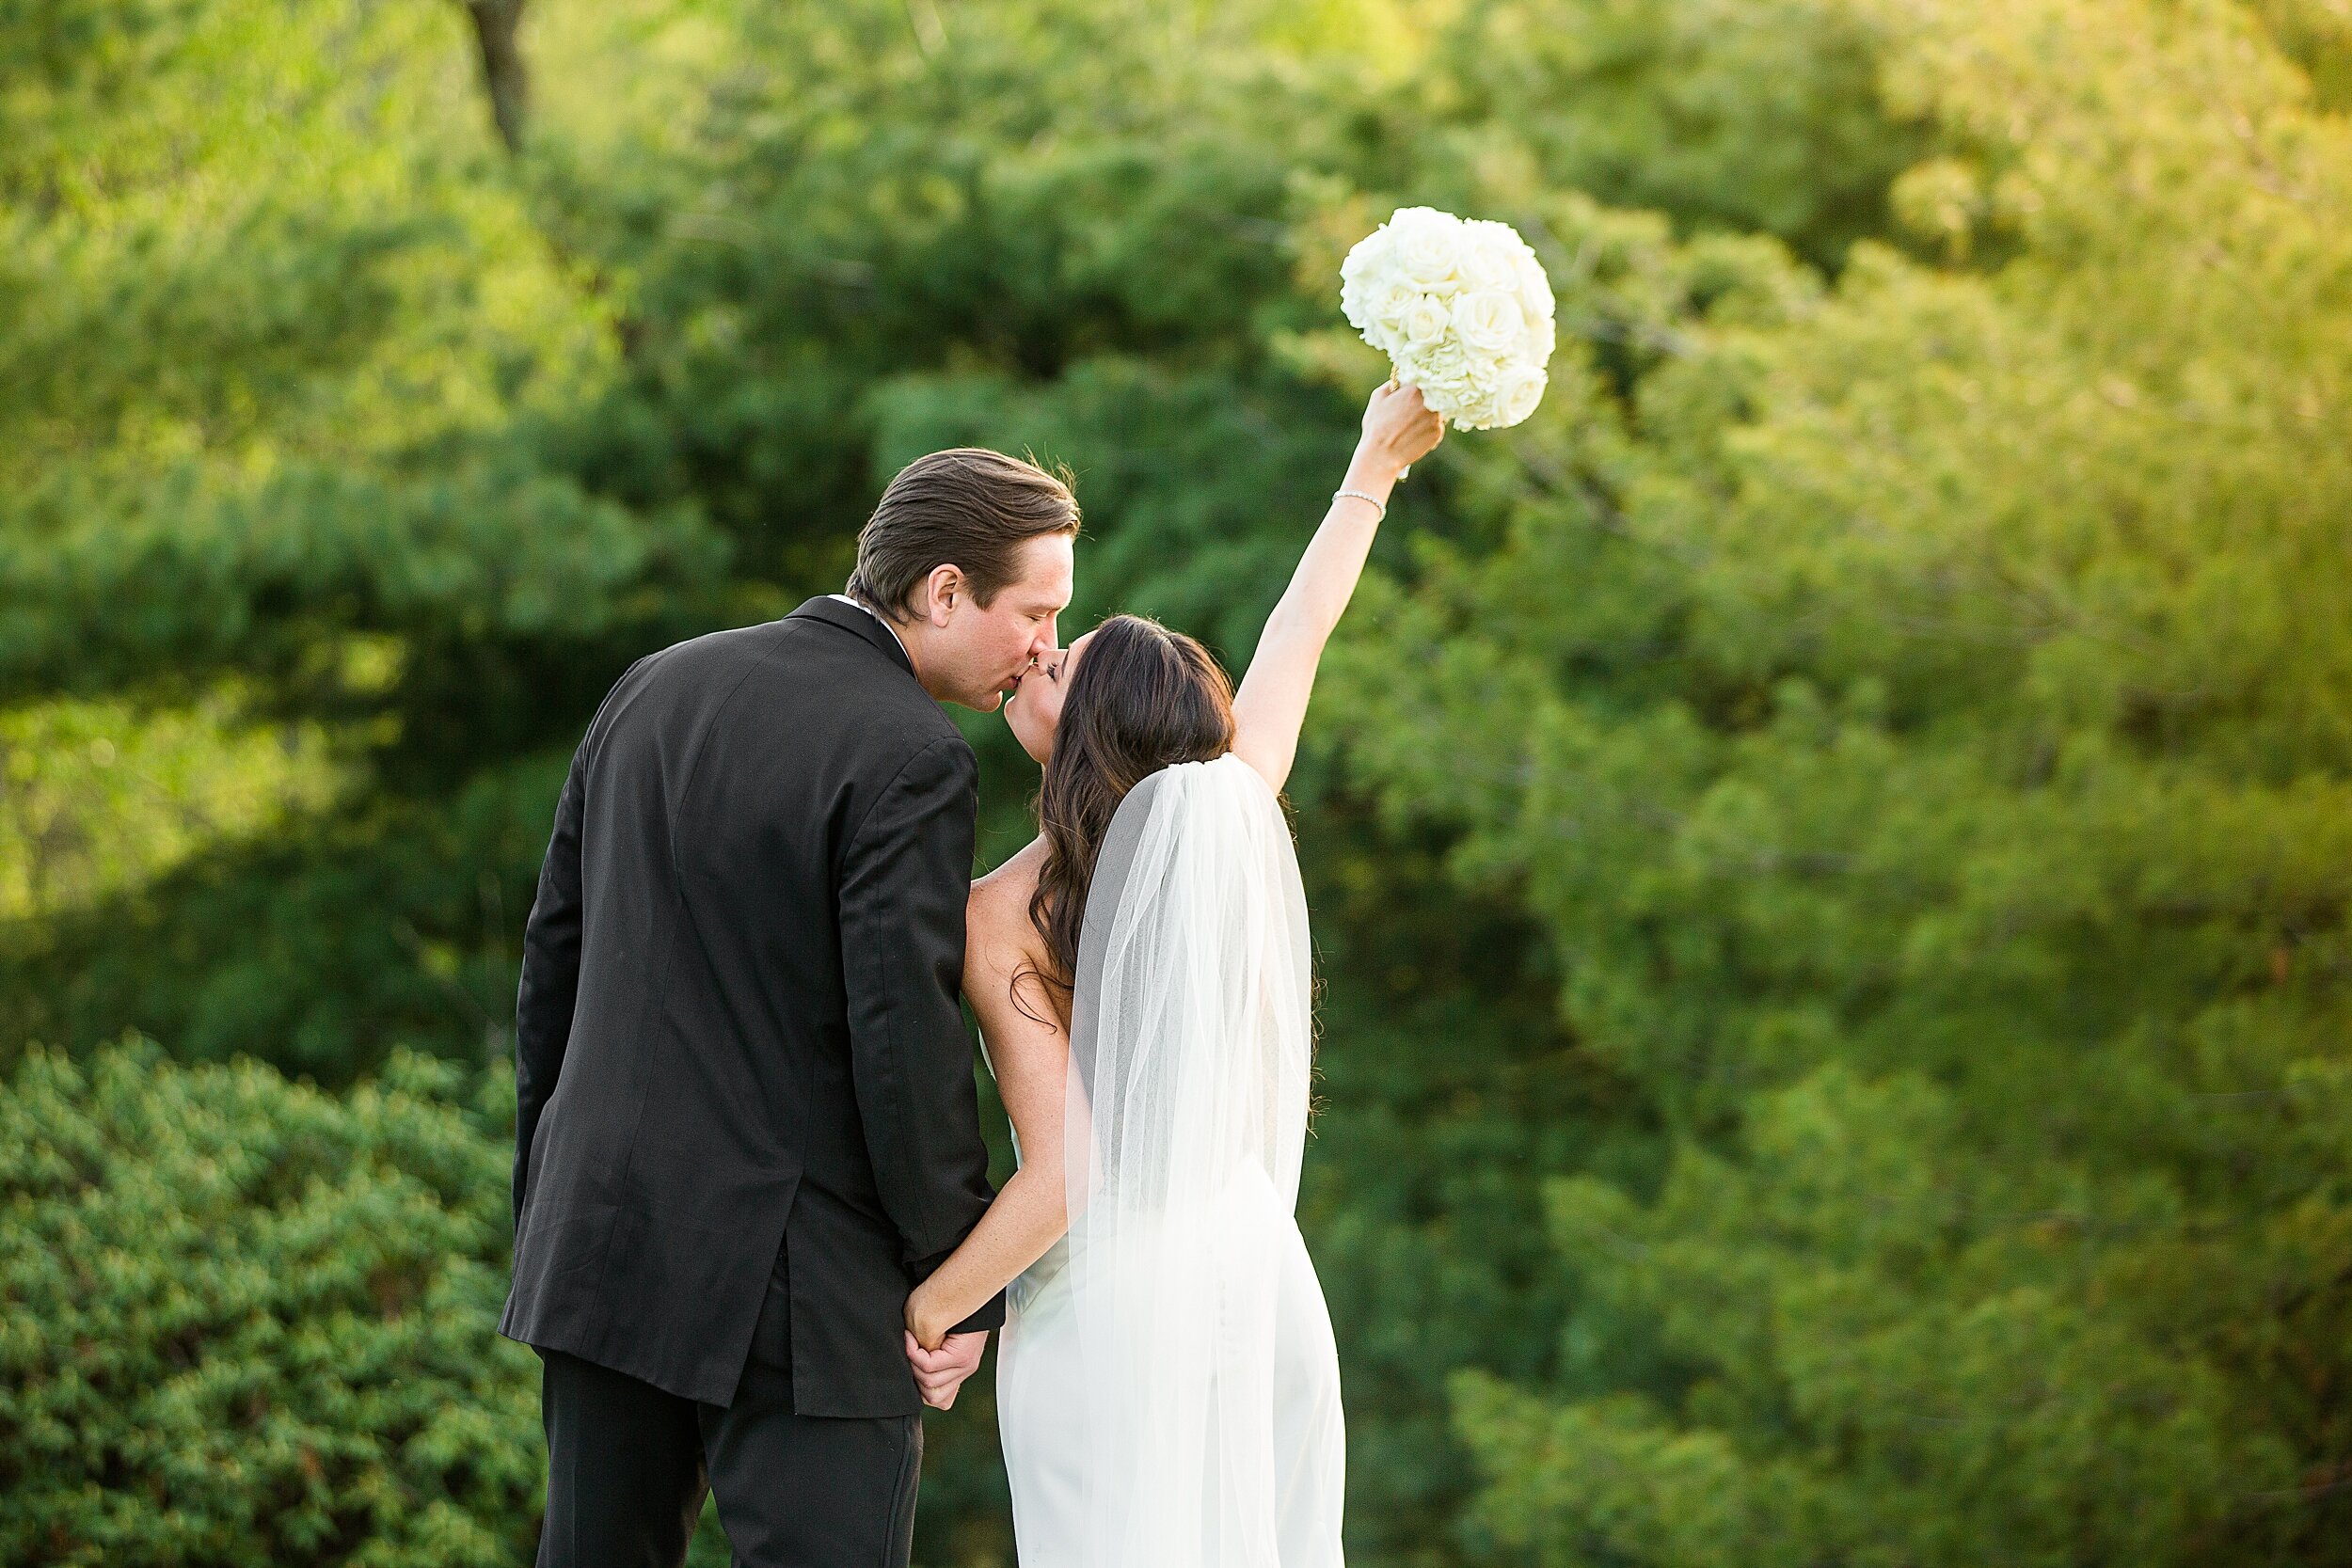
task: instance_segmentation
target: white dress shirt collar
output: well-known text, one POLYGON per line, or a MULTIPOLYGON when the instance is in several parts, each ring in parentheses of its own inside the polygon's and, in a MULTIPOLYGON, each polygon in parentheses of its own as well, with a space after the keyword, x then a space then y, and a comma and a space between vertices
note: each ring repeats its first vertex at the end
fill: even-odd
MULTIPOLYGON (((882 616, 869 606, 848 594, 836 593, 828 596, 843 603, 850 605, 872 616, 889 631, 903 652, 907 652, 903 640, 887 619, 882 616)), ((908 657, 912 664, 911 652, 908 657)))

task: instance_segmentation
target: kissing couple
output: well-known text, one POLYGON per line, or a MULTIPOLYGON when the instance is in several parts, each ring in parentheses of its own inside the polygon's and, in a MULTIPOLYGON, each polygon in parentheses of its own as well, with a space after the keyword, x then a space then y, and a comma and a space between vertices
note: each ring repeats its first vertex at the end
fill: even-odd
POLYGON ((499 1331, 539 1351, 549 1470, 541 1568, 677 1568, 710 1492, 739 1564, 768 1568, 904 1568, 910 1559, 925 1403, 947 1407, 999 1325, 998 1402, 1021 1568, 1324 1568, 1340 1563, 1344 1442, 1335 1339, 1294 1214, 1310 1089, 1311 971, 1305 902, 1280 795, 1325 644, 1353 594, 1395 481, 1444 434, 1417 389, 1388 382, 1370 395, 1357 449, 1237 689, 1199 641, 1144 618, 1117 614, 1062 649, 1056 622, 1072 596, 1079 509, 1066 486, 1032 465, 977 448, 930 453, 896 475, 862 532, 849 586, 768 624, 711 633, 640 657, 607 694, 569 768, 529 922, 517 996, 514 1281, 499 1331), (975 884, 977 761, 939 703, 1005 712, 1042 775, 1037 839, 975 884), (992 1194, 961 997, 970 1003, 1016 1137, 1018 1171, 992 1194))

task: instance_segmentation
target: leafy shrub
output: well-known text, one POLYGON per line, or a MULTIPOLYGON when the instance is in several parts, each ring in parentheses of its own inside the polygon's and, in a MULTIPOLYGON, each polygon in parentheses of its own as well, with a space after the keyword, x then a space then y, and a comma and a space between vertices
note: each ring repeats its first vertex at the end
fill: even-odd
POLYGON ((511 1247, 508 1150, 497 1102, 454 1104, 458 1071, 415 1053, 396 1053, 381 1077, 339 1099, 257 1064, 178 1066, 150 1042, 131 1039, 79 1064, 47 1049, 29 1052, 0 1101, 0 1560, 14 1564, 503 1565, 530 1560, 545 1486, 532 1353, 494 1335, 511 1247))

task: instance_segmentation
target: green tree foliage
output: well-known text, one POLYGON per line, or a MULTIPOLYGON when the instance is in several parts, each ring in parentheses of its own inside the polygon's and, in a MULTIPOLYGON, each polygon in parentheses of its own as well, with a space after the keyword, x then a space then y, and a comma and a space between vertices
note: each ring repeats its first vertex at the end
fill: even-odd
MULTIPOLYGON (((457 23, 435 8, 330 7, 290 20, 275 7, 215 1, 151 10, 119 51, 35 59, 0 95, 0 494, 7 496, 0 586, 0 690, 183 681, 226 665, 295 683, 332 683, 337 635, 363 629, 406 635, 405 657, 464 662, 463 641, 575 641, 627 615, 626 592, 675 540, 590 497, 548 463, 534 429, 611 372, 610 337, 501 182, 484 178, 473 106, 443 64, 457 23)), ((80 8, 35 5, 34 30, 68 31, 80 8)), ((402 689, 447 685, 411 668, 402 689)))
MULTIPOLYGON (((23 701, 88 691, 224 722, 223 703, 325 742, 357 765, 354 791, 326 799, 308 769, 278 833, 183 847, 172 879, 127 885, 0 943, 8 1052, 29 1037, 89 1042, 134 1024, 201 1055, 237 1045, 330 1078, 346 1079, 405 1036, 454 1035, 447 950, 483 946, 481 877, 500 869, 497 943, 530 885, 508 868, 524 850, 415 863, 479 813, 468 803, 543 782, 516 758, 565 735, 630 648, 683 626, 724 548, 684 512, 632 511, 597 497, 565 468, 561 424, 615 373, 611 326, 502 180, 463 74, 447 69, 462 25, 451 8, 326 7, 301 13, 228 0, 117 13, 44 0, 8 21, 58 49, 28 48, 0 87, 0 693, 23 701)), ((511 968, 468 993, 476 1016, 511 990, 511 968)), ((119 732, 106 743, 136 753, 153 747, 119 732)))
POLYGON ((1997 6, 1883 8, 1887 90, 1945 150, 1898 184, 1894 200, 1954 255, 2006 255, 1981 273, 1929 268, 1867 246, 1828 293, 1768 250, 1688 245, 1594 216, 1570 230, 1599 261, 1587 308, 1633 320, 1652 348, 1630 362, 1590 351, 1525 439, 1458 451, 1465 490, 1508 537, 1488 555, 1435 549, 1351 654, 1348 739, 1398 816, 1453 823, 1463 881, 1514 887, 1552 935, 1577 1046, 1629 1079, 1667 1132, 1672 1157, 1647 1180, 1588 1172, 1551 1184, 1550 1225, 1572 1285, 1557 1372, 1536 1384, 1458 1375, 1457 1414, 1488 1478, 1479 1513, 1498 1538, 1546 1563, 2321 1562, 2347 1541, 2344 1311, 2352 1302, 2352 1063, 2344 1047, 2352 748, 2342 389, 2352 381, 2352 136, 2236 9, 2010 0, 1997 6), (1375 697, 1426 716, 1415 729, 1365 721, 1375 697))
POLYGON ((390 1060, 380 1081, 340 1100, 293 1084, 261 1065, 179 1067, 145 1041, 104 1049, 84 1065, 40 1051, 22 1061, 0 1101, 0 1556, 12 1563, 97 1566, 130 1562, 505 1565, 528 1557, 544 1479, 532 1353, 484 1334, 503 1295, 512 1235, 503 1192, 513 1094, 494 1084, 471 1109, 457 1069, 410 1053, 390 1060))
POLYGON ((318 728, 292 729, 238 722, 234 703, 216 693, 199 708, 147 714, 122 702, 42 704, 0 714, 0 917, 17 921, 55 919, 152 878, 224 838, 258 835, 277 830, 295 811, 331 800, 335 782, 318 728))
POLYGON ((1883 230, 1887 185, 1917 155, 1918 140, 1909 128, 1891 126, 1876 92, 1879 27, 1851 0, 1696 0, 1665 6, 1639 0, 1470 0, 1444 30, 1422 88, 1426 129, 1451 153, 1502 137, 1525 144, 1550 187, 1574 187, 1613 204, 1668 211, 1686 226, 1772 233, 1825 265, 1838 265, 1849 243, 1883 230))

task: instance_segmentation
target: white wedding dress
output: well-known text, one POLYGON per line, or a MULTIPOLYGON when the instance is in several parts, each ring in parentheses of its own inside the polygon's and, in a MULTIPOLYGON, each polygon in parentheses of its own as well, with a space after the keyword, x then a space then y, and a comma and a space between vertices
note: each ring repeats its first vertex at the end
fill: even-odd
POLYGON ((1146 779, 1122 802, 1102 849, 1083 924, 1065 1136, 1073 1230, 1011 1285, 996 1374, 1001 1435, 1011 1492, 1020 1568, 1340 1568, 1344 1447, 1337 1353, 1326 1306, 1294 1215, 1306 1123, 1311 1051, 1311 969, 1304 898, 1287 824, 1271 790, 1245 762, 1232 757, 1169 768, 1146 779))

